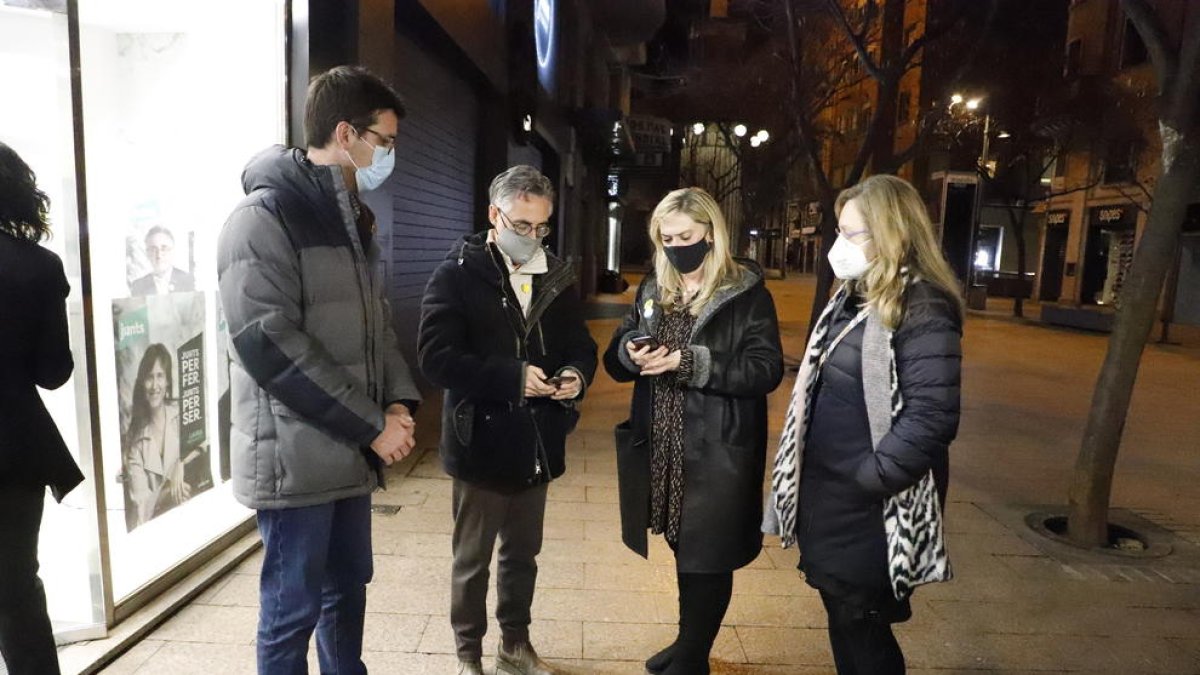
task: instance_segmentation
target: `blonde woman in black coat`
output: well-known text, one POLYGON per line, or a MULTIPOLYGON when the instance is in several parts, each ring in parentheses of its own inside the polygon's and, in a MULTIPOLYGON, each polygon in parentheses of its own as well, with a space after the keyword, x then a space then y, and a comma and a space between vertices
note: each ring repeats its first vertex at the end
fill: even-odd
POLYGON ((38 576, 38 537, 47 485, 58 501, 84 479, 37 392, 37 387, 55 389, 66 382, 74 367, 69 345, 65 302, 69 289, 60 258, 36 243, 49 235, 47 196, 37 188, 33 172, 11 148, 0 142, 0 318, 0 455, 0 568, 0 651, 11 675, 46 675, 60 672, 42 584, 38 576))
POLYGON ((604 358, 606 370, 618 382, 635 381, 630 421, 617 429, 623 539, 636 551, 646 556, 646 530, 663 535, 675 553, 679 590, 680 623, 677 641, 646 661, 648 672, 675 675, 702 675, 709 672, 708 657, 731 596, 733 571, 751 562, 761 551, 762 486, 765 469, 767 395, 779 385, 784 370, 774 303, 757 264, 731 257, 727 227, 715 199, 699 188, 686 188, 669 193, 653 212, 648 233, 655 247, 655 271, 642 282, 635 304, 613 336, 604 358))
POLYGON ((910 618, 909 596, 917 585, 951 578, 941 522, 948 477, 948 446, 956 435, 959 419, 962 307, 958 285, 940 250, 922 200, 911 185, 895 176, 877 175, 843 192, 837 200, 838 238, 828 257, 834 272, 844 282, 814 328, 791 401, 773 474, 766 529, 781 536, 785 546, 798 539, 805 580, 819 591, 827 611, 830 642, 839 675, 896 675, 905 672, 904 658, 890 625, 910 618))

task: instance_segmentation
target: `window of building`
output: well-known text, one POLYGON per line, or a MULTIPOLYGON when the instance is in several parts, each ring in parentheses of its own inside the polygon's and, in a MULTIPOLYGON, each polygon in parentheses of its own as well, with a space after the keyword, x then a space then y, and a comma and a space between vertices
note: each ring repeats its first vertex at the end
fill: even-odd
POLYGON ((1136 144, 1132 141, 1113 141, 1107 145, 1103 161, 1102 172, 1102 182, 1106 184, 1123 183, 1130 183, 1134 181, 1136 176, 1136 144))
POLYGON ((1078 39, 1068 42, 1066 58, 1064 68, 1064 78, 1071 79, 1080 76, 1082 53, 1082 41, 1078 39))
POLYGON ((1124 26, 1124 32, 1121 49, 1120 68, 1124 69, 1145 63, 1148 59, 1148 52, 1145 44, 1133 23, 1126 19, 1124 26))
POLYGON ((908 122, 910 118, 911 98, 911 93, 907 91, 900 92, 897 104, 897 122, 902 124, 908 122))

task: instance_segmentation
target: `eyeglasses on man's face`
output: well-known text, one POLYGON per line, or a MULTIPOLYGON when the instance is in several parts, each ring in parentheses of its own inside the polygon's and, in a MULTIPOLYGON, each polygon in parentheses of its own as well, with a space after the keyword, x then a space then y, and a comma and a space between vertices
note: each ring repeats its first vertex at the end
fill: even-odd
POLYGON ((379 139, 378 147, 381 147, 390 152, 394 150, 396 138, 395 136, 387 136, 382 133, 368 127, 361 128, 356 130, 362 138, 364 133, 370 133, 379 139))
POLYGON ((523 236, 528 236, 532 231, 538 239, 543 238, 549 235, 552 229, 548 222, 535 224, 522 220, 513 220, 498 206, 495 207, 506 223, 508 227, 523 236))

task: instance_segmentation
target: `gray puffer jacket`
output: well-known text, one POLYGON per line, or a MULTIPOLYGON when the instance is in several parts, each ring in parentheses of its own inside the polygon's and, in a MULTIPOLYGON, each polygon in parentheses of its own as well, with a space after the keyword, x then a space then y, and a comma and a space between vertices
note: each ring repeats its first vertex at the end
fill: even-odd
POLYGON ((368 446, 384 428, 384 407, 397 401, 415 405, 420 397, 396 344, 377 245, 369 239, 365 248, 357 230, 344 177, 337 167, 313 165, 301 150, 275 146, 257 155, 246 167, 242 180, 247 195, 230 216, 220 236, 218 248, 219 287, 232 347, 232 478, 235 498, 249 508, 264 509, 307 506, 370 493, 383 484, 379 461, 368 446))

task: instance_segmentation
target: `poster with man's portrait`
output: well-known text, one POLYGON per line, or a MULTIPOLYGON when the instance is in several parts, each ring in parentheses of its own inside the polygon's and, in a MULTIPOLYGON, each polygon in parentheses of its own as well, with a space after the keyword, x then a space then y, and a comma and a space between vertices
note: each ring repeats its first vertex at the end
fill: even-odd
POLYGON ((133 225, 126 237, 126 274, 131 296, 148 296, 191 292, 195 290, 195 281, 191 271, 192 241, 193 233, 164 224, 155 205, 143 204, 136 210, 133 220, 133 225))
POLYGON ((204 373, 205 298, 203 293, 194 292, 113 300, 113 309, 122 453, 121 481, 124 487, 126 524, 129 531, 185 502, 213 486, 207 425, 204 373))

